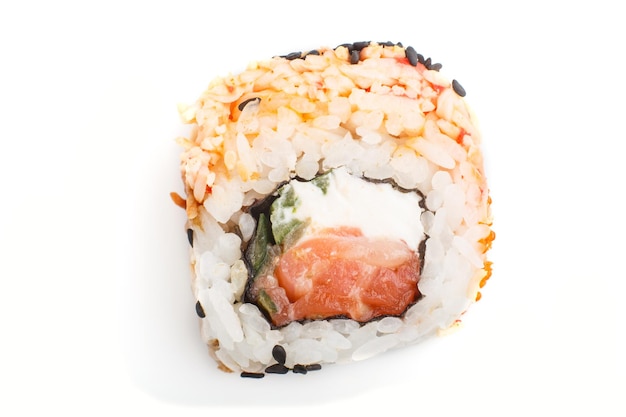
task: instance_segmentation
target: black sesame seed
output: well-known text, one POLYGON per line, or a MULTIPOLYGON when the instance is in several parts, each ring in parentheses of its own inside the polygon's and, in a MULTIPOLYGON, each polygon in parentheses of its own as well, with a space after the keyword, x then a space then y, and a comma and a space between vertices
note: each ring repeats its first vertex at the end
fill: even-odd
POLYGON ((266 375, 262 373, 250 372, 243 371, 240 375, 243 378, 252 378, 259 379, 264 377, 266 375))
POLYGON ((435 63, 430 66, 430 69, 436 71, 440 71, 442 67, 442 64, 440 63, 435 63))
POLYGON ((317 50, 312 50, 308 52, 305 56, 312 55, 320 55, 320 52, 317 50))
POLYGON ((200 305, 200 301, 197 301, 195 307, 196 312, 199 317, 202 318, 206 318, 205 313, 201 304, 200 305))
POLYGON ((272 350, 272 355, 275 360, 280 364, 284 364, 286 360, 286 353, 285 348, 279 345, 275 345, 272 350))
POLYGON ((363 41, 359 42, 355 42, 353 45, 353 49, 359 51, 370 45, 371 42, 369 41, 363 41))
POLYGON ((359 62, 360 58, 360 52, 356 50, 353 50, 350 55, 350 63, 352 64, 356 64, 359 62))
POLYGON ((186 232, 187 232, 187 236, 190 246, 193 247, 193 231, 190 227, 186 232))
POLYGON ((406 48, 405 53, 406 56, 411 66, 416 66, 418 62, 418 55, 414 48, 410 46, 406 48))
POLYGON ((463 88, 459 82, 455 79, 453 80, 452 81, 452 87, 453 89, 459 96, 464 97, 465 97, 466 93, 465 89, 463 88))
POLYGON ((385 41, 387 42, 380 42, 378 43, 382 46, 388 47, 392 47, 396 44, 395 43, 390 41, 385 41))
POLYGON ((296 364, 295 366, 294 364, 293 371, 295 373, 301 374, 305 374, 308 372, 305 366, 300 364, 296 364))
POLYGON ((321 364, 308 364, 310 365, 306 365, 305 368, 308 371, 314 371, 321 370, 322 367, 321 364))
POLYGON ((430 69, 432 63, 431 58, 429 58, 424 62, 424 66, 428 69, 430 69))
POLYGON ((245 107, 245 106, 252 102, 257 102, 257 103, 261 101, 261 98, 259 97, 255 97, 246 100, 242 102, 238 105, 238 109, 242 112, 245 107))
POLYGON ((286 374, 289 370, 287 367, 282 364, 277 363, 269 366, 265 369, 265 372, 269 374, 286 374))
POLYGON ((403 44, 401 42, 397 42, 395 45, 401 48, 403 47, 403 44))
POLYGON ((288 54, 283 57, 288 60, 292 60, 296 59, 301 58, 302 54, 300 51, 296 51, 298 52, 293 52, 288 54))
POLYGON ((424 65, 426 61, 425 60, 424 56, 423 55, 418 53, 417 56, 418 62, 422 64, 423 65, 424 65))

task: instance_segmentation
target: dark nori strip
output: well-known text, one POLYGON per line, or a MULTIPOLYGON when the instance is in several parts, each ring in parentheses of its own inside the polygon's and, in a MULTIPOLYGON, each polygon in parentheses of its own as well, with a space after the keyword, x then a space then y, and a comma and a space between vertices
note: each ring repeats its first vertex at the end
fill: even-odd
POLYGON ((416 66, 418 62, 418 58, 417 53, 413 47, 411 46, 410 46, 405 49, 405 54, 411 66, 416 66))
POLYGON ((206 316, 203 308, 200 302, 201 301, 197 301, 195 307, 195 308, 197 315, 201 318, 205 318, 206 316))
POLYGON ((459 96, 464 97, 465 97, 466 93, 465 89, 463 88, 459 82, 455 79, 453 79, 452 82, 452 87, 453 89, 459 96))
POLYGON ((426 205, 426 200, 424 195, 421 191, 417 190, 415 191, 422 197, 419 203, 420 208, 424 211, 428 211, 428 209, 426 205))
POLYGON ((186 232, 187 234, 188 241, 191 247, 193 247, 193 230, 190 228, 188 228, 186 232))
MULTIPOLYGON (((248 209, 250 215, 256 220, 258 220, 261 214, 269 214, 270 208, 274 201, 278 198, 278 194, 274 191, 263 199, 255 201, 248 209)), ((281 187, 284 183, 278 185, 277 189, 281 187)))
POLYGON ((286 361, 286 352, 284 348, 280 345, 275 345, 272 350, 272 357, 280 364, 284 365, 285 361, 286 361))
POLYGON ((321 364, 308 364, 310 365, 306 365, 305 368, 308 371, 315 371, 323 369, 321 364))
POLYGON ((285 374, 290 370, 283 364, 278 363, 268 366, 265 370, 265 372, 269 374, 285 374))
POLYGON ((296 364, 295 366, 294 364, 293 371, 295 373, 301 374, 305 374, 308 372, 305 366, 300 364, 296 364))
POLYGON ((240 103, 238 106, 239 111, 243 111, 246 105, 252 102, 257 102, 257 103, 261 101, 261 98, 259 97, 254 97, 249 99, 248 99, 240 103))
POLYGON ((403 193, 409 193, 413 192, 417 194, 421 197, 420 203, 420 207, 426 210, 426 206, 421 203, 425 201, 425 195, 418 189, 410 189, 404 188, 398 185, 392 178, 380 179, 375 179, 364 177, 360 177, 365 181, 377 184, 387 184, 391 185, 394 189, 403 193))
MULTIPOLYGON (((422 271, 424 266, 425 256, 426 247, 426 243, 429 238, 428 234, 424 234, 424 239, 419 243, 418 248, 419 267, 419 271, 420 277, 421 279, 422 271)), ((417 299, 421 298, 420 294, 417 299)))
POLYGON ((357 64, 360 60, 360 52, 357 50, 352 50, 350 54, 350 63, 353 64, 357 64))
POLYGON ((243 371, 240 375, 243 378, 250 378, 259 379, 264 377, 265 375, 264 373, 250 372, 243 371))

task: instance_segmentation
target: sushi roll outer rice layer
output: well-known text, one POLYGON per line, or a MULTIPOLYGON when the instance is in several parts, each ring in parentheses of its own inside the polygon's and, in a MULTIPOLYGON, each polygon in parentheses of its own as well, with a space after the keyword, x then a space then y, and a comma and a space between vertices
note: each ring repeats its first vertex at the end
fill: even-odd
POLYGON ((186 210, 191 262, 192 287, 203 339, 220 369, 260 378, 267 373, 306 372, 327 364, 357 361, 443 333, 456 326, 466 309, 481 297, 480 291, 492 273, 486 254, 494 237, 477 121, 464 100, 465 91, 457 81, 444 78, 436 65, 411 48, 389 42, 359 42, 295 53, 251 63, 244 72, 214 79, 195 104, 178 108, 184 122, 192 125, 190 136, 177 138, 183 149, 180 166, 186 197, 172 196, 186 210))

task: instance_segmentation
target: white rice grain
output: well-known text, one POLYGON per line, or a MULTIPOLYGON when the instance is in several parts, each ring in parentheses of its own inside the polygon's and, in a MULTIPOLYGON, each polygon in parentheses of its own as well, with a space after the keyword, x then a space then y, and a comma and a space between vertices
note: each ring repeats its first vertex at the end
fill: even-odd
POLYGON ((287 354, 286 366, 292 367, 296 364, 308 364, 321 362, 323 358, 323 351, 325 348, 320 341, 308 338, 299 338, 288 344, 283 345, 287 354))
POLYGON ((396 317, 383 317, 378 323, 377 327, 377 331, 381 333, 394 333, 398 331, 402 327, 404 323, 400 318, 396 317))
POLYGON ((448 169, 452 169, 455 165, 455 161, 450 155, 445 152, 445 150, 435 144, 424 139, 420 139, 410 142, 410 146, 432 162, 443 168, 448 169))
POLYGON ((248 271, 246 266, 243 260, 239 259, 234 262, 230 269, 230 279, 232 287, 232 291, 234 292, 235 299, 241 299, 243 294, 248 277, 248 271))
POLYGON ((206 301, 208 305, 211 305, 212 309, 221 325, 221 329, 218 329, 218 334, 221 334, 220 341, 226 349, 233 349, 233 343, 243 341, 243 333, 241 323, 237 315, 234 310, 233 306, 221 292, 213 287, 207 290, 208 296, 206 301))
POLYGON ((336 319, 328 321, 333 325, 333 329, 338 332, 345 335, 349 335, 350 334, 360 327, 359 323, 353 320, 345 319, 336 319))
POLYGON ((352 357, 353 361, 360 361, 369 358, 386 351, 396 346, 399 342, 398 337, 394 334, 390 334, 378 337, 377 337, 370 340, 361 346, 353 352, 352 357))
POLYGON ((317 161, 307 158, 303 158, 296 163, 295 171, 297 175, 305 180, 309 180, 314 178, 318 174, 319 168, 319 164, 317 161))
POLYGON ((328 329, 324 333, 321 337, 321 342, 325 345, 337 350, 343 350, 350 349, 352 346, 351 342, 342 334, 334 330, 328 329))
POLYGON ((332 330, 332 324, 327 321, 312 321, 305 324, 302 328, 301 337, 306 338, 311 338, 316 339, 321 337, 325 335, 328 331, 332 330))
POLYGON ((454 236, 453 240, 453 244, 456 249, 458 249, 461 254, 470 262, 476 267, 480 268, 484 264, 480 256, 468 241, 462 237, 454 236))
POLYGON ((447 221, 450 228, 454 230, 458 228, 461 224, 465 210, 465 196, 461 184, 450 184, 445 188, 443 198, 443 205, 447 210, 447 221))
POLYGON ((196 264, 196 269, 198 272, 200 278, 205 286, 210 287, 217 281, 224 281, 228 279, 230 275, 230 266, 213 253, 207 250, 200 255, 196 264))
POLYGON ((233 233, 227 233, 219 237, 215 248, 213 252, 214 254, 229 266, 233 265, 237 260, 241 259, 242 254, 240 249, 242 240, 237 234, 233 233))
POLYGON ((239 218, 238 223, 239 229, 242 236, 243 241, 246 242, 251 238, 254 232, 255 226, 256 226, 254 218, 248 213, 242 213, 239 218))
POLYGON ((284 342, 288 343, 292 342, 296 340, 301 337, 303 326, 300 322, 291 322, 286 326, 281 329, 282 334, 284 339, 284 342))
POLYGON ((321 129, 332 130, 338 128, 341 122, 341 117, 334 115, 327 115, 325 116, 320 116, 316 117, 313 121, 313 126, 321 129))
POLYGON ((208 213, 212 215, 219 223, 226 223, 234 213, 240 209, 243 202, 243 193, 239 190, 237 186, 228 186, 214 185, 210 196, 205 200, 204 205, 208 213))

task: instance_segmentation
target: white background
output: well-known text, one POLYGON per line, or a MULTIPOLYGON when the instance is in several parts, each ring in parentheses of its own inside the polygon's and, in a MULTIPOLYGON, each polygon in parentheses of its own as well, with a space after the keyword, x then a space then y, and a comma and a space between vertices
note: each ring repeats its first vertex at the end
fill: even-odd
POLYGON ((151 415, 209 415, 214 412, 276 415, 277 410, 308 415, 333 412, 407 413, 428 416, 473 413, 489 416, 514 415, 625 415, 626 367, 624 334, 625 250, 624 156, 625 64, 623 14, 615 1, 436 2, 264 1, 225 2, 42 2, 3 2, 0 6, 0 304, 0 415, 145 413, 151 415), (248 380, 218 372, 200 341, 189 282, 183 212, 169 201, 169 191, 182 192, 175 136, 186 133, 177 116, 176 104, 193 102, 213 77, 243 69, 249 60, 359 40, 400 41, 443 64, 442 74, 460 80, 481 123, 497 236, 493 249, 494 273, 480 300, 467 314, 461 332, 353 365, 328 367, 317 373, 248 380))

